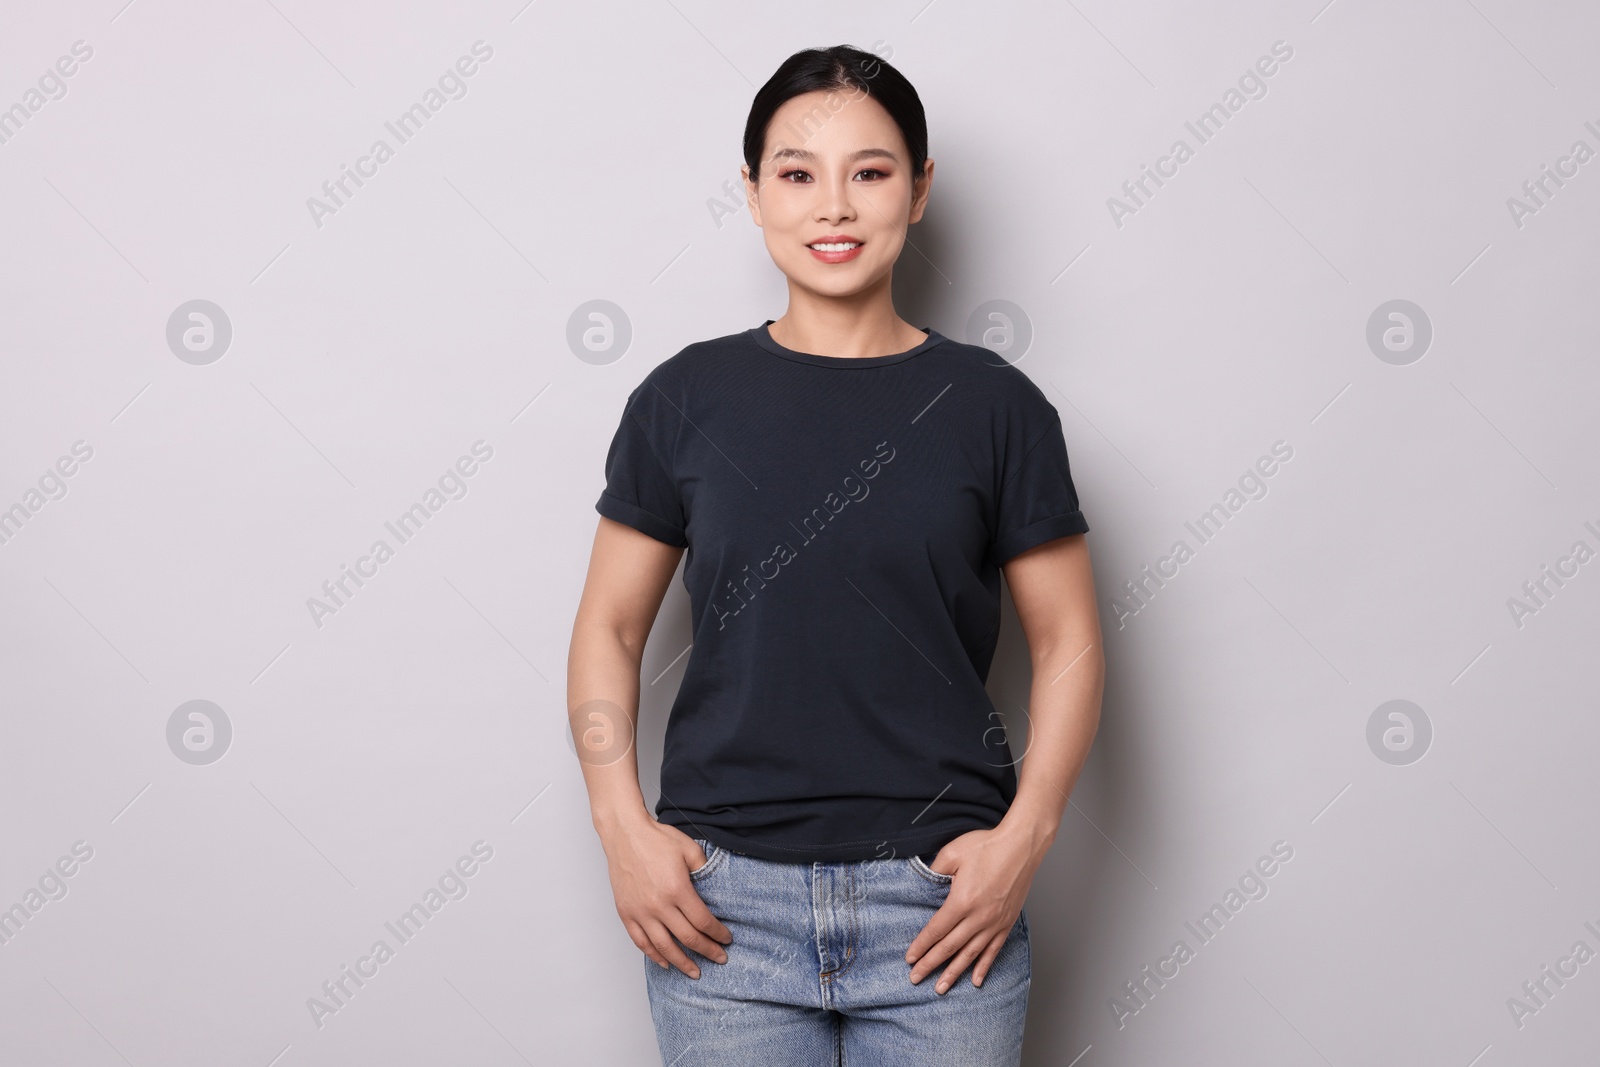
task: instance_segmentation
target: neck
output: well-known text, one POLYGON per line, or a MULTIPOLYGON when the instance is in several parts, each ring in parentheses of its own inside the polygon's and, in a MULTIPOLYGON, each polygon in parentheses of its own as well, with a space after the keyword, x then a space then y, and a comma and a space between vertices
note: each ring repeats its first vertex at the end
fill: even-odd
POLYGON ((906 351, 925 340, 927 335, 900 317, 894 309, 888 275, 870 290, 843 297, 829 296, 798 287, 790 280, 788 309, 768 327, 771 337, 780 344, 795 351, 842 357, 870 357, 906 351))

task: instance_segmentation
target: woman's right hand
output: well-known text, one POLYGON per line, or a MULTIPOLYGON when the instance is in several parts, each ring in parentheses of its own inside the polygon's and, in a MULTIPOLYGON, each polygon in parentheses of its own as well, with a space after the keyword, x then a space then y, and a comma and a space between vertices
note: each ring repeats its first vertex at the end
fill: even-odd
POLYGON ((721 945, 731 943, 731 933, 711 912, 695 890, 689 875, 709 859, 695 840, 674 826, 646 818, 616 829, 603 839, 617 912, 633 942, 651 959, 664 968, 670 963, 695 980, 701 972, 677 942, 720 964, 728 959, 721 945))

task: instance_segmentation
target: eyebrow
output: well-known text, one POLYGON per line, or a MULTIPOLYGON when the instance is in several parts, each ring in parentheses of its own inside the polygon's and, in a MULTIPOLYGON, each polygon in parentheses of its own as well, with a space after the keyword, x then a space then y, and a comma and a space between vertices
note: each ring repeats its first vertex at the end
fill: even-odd
MULTIPOLYGON (((846 161, 851 162, 870 157, 885 157, 898 161, 898 156, 892 151, 882 148, 869 148, 859 150, 847 156, 846 161)), ((816 154, 808 150, 796 148, 782 148, 774 151, 768 159, 775 160, 786 158, 792 158, 808 160, 817 159, 816 154)))

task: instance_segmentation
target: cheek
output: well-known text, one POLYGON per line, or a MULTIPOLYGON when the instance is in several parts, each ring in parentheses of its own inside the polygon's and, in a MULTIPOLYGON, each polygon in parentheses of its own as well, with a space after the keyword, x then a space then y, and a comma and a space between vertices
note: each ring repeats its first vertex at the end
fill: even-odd
POLYGON ((789 190, 779 188, 762 191, 760 203, 764 228, 779 234, 792 235, 808 223, 810 216, 804 198, 789 190))
POLYGON ((869 237, 869 250, 873 255, 874 261, 891 262, 897 258, 903 249, 905 242, 904 230, 887 225, 877 227, 869 237))

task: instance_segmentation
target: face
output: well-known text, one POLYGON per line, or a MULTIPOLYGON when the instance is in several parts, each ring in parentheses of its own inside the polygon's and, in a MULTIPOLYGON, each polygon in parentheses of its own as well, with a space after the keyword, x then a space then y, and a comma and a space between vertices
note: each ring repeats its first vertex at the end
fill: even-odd
POLYGON ((825 296, 848 297, 886 284, 904 244, 907 226, 921 219, 932 178, 933 161, 927 161, 924 177, 912 183, 909 154, 901 132, 886 110, 864 90, 844 89, 792 97, 776 112, 768 127, 758 183, 752 181, 748 166, 742 167, 752 219, 761 227, 769 254, 793 284, 825 296))

